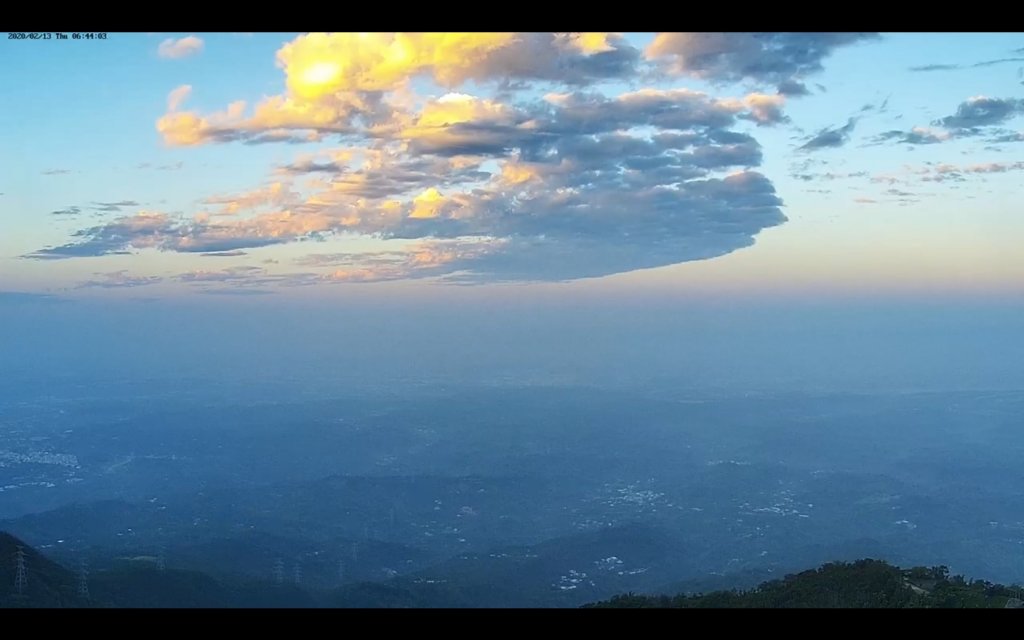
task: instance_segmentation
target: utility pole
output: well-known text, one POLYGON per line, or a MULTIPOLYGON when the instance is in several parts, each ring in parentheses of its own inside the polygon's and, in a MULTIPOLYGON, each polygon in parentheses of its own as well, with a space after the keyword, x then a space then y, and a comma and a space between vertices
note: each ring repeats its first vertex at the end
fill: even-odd
POLYGON ((87 562, 84 558, 80 561, 77 590, 78 594, 83 600, 89 601, 90 597, 88 582, 88 567, 87 562))
POLYGON ((159 548, 156 562, 156 566, 159 571, 163 572, 166 568, 166 556, 165 547, 162 543, 159 548))
POLYGON ((16 590, 19 595, 24 595, 24 593, 27 588, 27 581, 26 558, 23 547, 19 546, 16 553, 16 564, 15 587, 16 590))
POLYGON ((273 573, 275 582, 279 585, 283 584, 284 580, 284 560, 279 558, 275 561, 273 573))

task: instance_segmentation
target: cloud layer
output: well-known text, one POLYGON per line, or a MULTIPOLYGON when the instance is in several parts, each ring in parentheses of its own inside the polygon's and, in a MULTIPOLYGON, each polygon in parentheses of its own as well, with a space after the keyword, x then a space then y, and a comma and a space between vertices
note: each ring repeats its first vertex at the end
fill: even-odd
POLYGON ((800 79, 823 70, 823 60, 841 47, 877 37, 871 33, 788 33, 784 32, 764 33, 660 33, 645 51, 648 58, 666 60, 674 72, 722 82, 734 82, 749 80, 778 86, 780 93, 794 95, 806 92, 800 79))
MULTIPOLYGON (((168 92, 166 113, 157 120, 156 129, 168 146, 320 142, 313 152, 298 149, 261 184, 244 193, 208 195, 187 215, 143 210, 76 231, 69 242, 30 253, 35 259, 66 259, 154 250, 244 259, 250 250, 293 242, 351 238, 374 239, 391 248, 376 252, 318 253, 300 263, 311 271, 291 274, 238 267, 180 276, 177 282, 270 285, 436 278, 459 282, 574 280, 716 257, 751 245, 758 232, 786 222, 772 180, 756 170, 763 160, 757 129, 784 124, 786 100, 806 93, 801 79, 820 70, 824 59, 836 49, 871 37, 866 34, 660 34, 644 52, 612 33, 486 34, 306 34, 281 47, 276 56, 285 91, 252 104, 239 100, 216 112, 200 113, 186 107, 194 87, 184 84, 168 92), (653 73, 683 74, 723 82, 754 81, 779 87, 776 93, 734 91, 715 96, 683 86, 624 89, 653 73)), ((843 144, 855 124, 852 119, 845 126, 823 131, 803 145, 806 150, 843 144)), ((199 50, 185 39, 167 42, 167 50, 199 50)), ((135 201, 96 203, 115 214, 135 201)), ((109 274, 91 285, 134 280, 109 274)))

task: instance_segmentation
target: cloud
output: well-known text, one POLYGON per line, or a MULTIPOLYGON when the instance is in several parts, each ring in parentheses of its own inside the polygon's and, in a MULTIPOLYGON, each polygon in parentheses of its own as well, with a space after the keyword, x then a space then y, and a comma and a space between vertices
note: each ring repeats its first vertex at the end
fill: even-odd
POLYGON ((966 175, 991 174, 998 174, 1024 170, 1024 161, 1009 163, 1003 163, 995 162, 964 165, 954 165, 946 163, 941 163, 917 171, 923 181, 931 182, 960 181, 964 180, 966 175))
POLYGON ((42 175, 54 176, 55 175, 64 175, 72 172, 68 169, 57 168, 41 171, 42 175))
POLYGON ((228 106, 226 110, 208 115, 177 111, 183 99, 180 86, 168 98, 168 113, 158 120, 157 128, 167 144, 180 146, 239 141, 251 144, 284 141, 299 143, 318 140, 323 135, 352 134, 358 125, 368 126, 393 119, 395 108, 385 100, 385 93, 401 89, 413 78, 427 76, 443 87, 454 88, 470 81, 508 83, 519 81, 541 81, 577 87, 608 79, 625 78, 634 74, 642 55, 618 34, 590 33, 313 33, 300 36, 277 51, 277 64, 285 73, 286 94, 265 98, 246 116, 246 103, 240 100, 228 106))
POLYGON ((769 95, 753 93, 744 97, 743 101, 749 110, 749 118, 760 124, 767 125, 788 122, 789 118, 785 116, 782 110, 785 103, 785 98, 783 94, 769 95))
POLYGON ((178 59, 198 54, 203 50, 204 46, 203 40, 193 35, 177 39, 169 38, 162 41, 159 45, 157 51, 159 57, 167 59, 178 59))
POLYGON ((865 177, 869 174, 865 171, 839 173, 829 172, 815 174, 807 173, 797 173, 791 174, 793 178, 808 182, 815 181, 830 181, 853 178, 865 177))
POLYGON ((72 206, 64 209, 51 211, 51 215, 64 216, 70 216, 77 215, 81 212, 81 208, 76 206, 72 206))
POLYGON ((992 98, 984 96, 975 96, 961 103, 954 114, 936 120, 931 124, 945 128, 945 131, 931 129, 927 127, 915 127, 908 131, 892 130, 881 133, 874 137, 875 143, 892 142, 915 145, 934 144, 956 139, 986 135, 991 136, 988 141, 995 144, 1019 141, 1023 138, 1017 132, 997 129, 995 127, 1024 113, 1024 100, 1011 98, 992 98))
POLYGON ((290 205, 300 204, 301 200, 297 193, 292 190, 289 184, 279 181, 275 181, 264 187, 248 192, 231 195, 212 196, 205 199, 202 203, 220 205, 222 209, 215 215, 234 215, 241 212, 267 206, 286 207, 290 205))
POLYGON ((959 130, 959 135, 969 135, 974 134, 976 129, 1000 124, 1016 116, 1024 114, 1024 100, 1008 98, 992 98, 984 96, 976 96, 960 104, 954 114, 937 120, 935 124, 954 130, 959 130))
MULTIPOLYGON (((249 144, 280 142, 298 143, 315 141, 325 134, 348 134, 356 132, 355 124, 358 118, 371 123, 391 117, 391 108, 384 102, 381 94, 342 93, 313 102, 289 96, 274 96, 264 99, 255 105, 250 114, 246 116, 247 104, 244 100, 233 102, 223 111, 204 116, 192 111, 170 110, 157 121, 157 129, 166 144, 174 146, 192 146, 210 143, 243 142, 249 144)), ((169 94, 168 103, 180 107, 182 99, 175 97, 180 87, 169 94)))
POLYGON ((909 183, 913 181, 928 182, 963 182, 972 176, 980 176, 998 174, 1024 170, 1024 160, 1015 162, 998 162, 978 163, 959 165, 941 162, 929 162, 917 167, 906 166, 899 174, 879 174, 871 177, 871 182, 891 184, 909 183))
MULTIPOLYGON (((439 254, 447 257, 425 270, 422 263, 352 267, 320 275, 336 281, 365 281, 434 275, 473 281, 591 277, 718 256, 750 245, 758 231, 785 222, 772 182, 752 169, 762 162, 760 145, 748 134, 730 130, 743 116, 762 123, 780 120, 783 97, 758 95, 719 99, 694 91, 644 89, 610 97, 588 92, 549 94, 541 104, 508 105, 460 94, 427 102, 416 116, 400 120, 390 133, 367 147, 342 149, 324 158, 306 157, 281 169, 288 174, 311 172, 326 176, 320 189, 300 200, 297 195, 275 200, 286 189, 257 190, 248 201, 280 207, 267 213, 215 220, 202 214, 189 219, 146 213, 80 231, 74 243, 43 250, 30 257, 49 258, 113 253, 148 248, 180 252, 224 252, 350 232, 382 239, 458 242, 439 254), (498 161, 497 169, 482 169, 487 159, 498 161)), ((230 208, 245 199, 235 196, 209 199, 230 208)))
POLYGON ((801 78, 822 71, 822 61, 839 48, 878 37, 870 33, 788 33, 784 32, 764 33, 659 33, 645 51, 647 58, 654 60, 667 60, 671 71, 716 82, 737 82, 749 80, 778 86, 781 94, 784 87, 794 88, 801 78))
POLYGON ((428 76, 442 87, 455 88, 469 81, 537 80, 579 85, 588 84, 598 80, 631 76, 640 58, 640 52, 618 35, 609 33, 313 33, 300 36, 280 49, 277 54, 278 65, 284 70, 289 93, 304 99, 316 99, 333 94, 356 91, 372 92, 392 90, 416 76, 428 76))
POLYGON ((988 141, 995 144, 1024 141, 1024 133, 1013 131, 1005 130, 995 134, 988 141))
POLYGON ((196 270, 180 274, 170 279, 190 285, 200 290, 222 293, 225 289, 224 285, 229 285, 231 289, 266 292, 265 287, 296 286, 308 286, 324 281, 324 276, 311 272, 279 274, 273 274, 262 268, 242 265, 218 270, 196 270))
POLYGON ((238 257, 248 255, 247 251, 239 250, 229 250, 231 251, 209 252, 205 252, 200 254, 201 257, 238 257))
POLYGON ((850 118, 846 124, 840 127, 825 128, 811 138, 804 144, 798 148, 807 151, 812 151, 825 148, 835 148, 843 146, 849 141, 849 137, 856 125, 856 118, 850 118))
POLYGON ((909 67, 909 70, 913 72, 925 72, 940 71, 953 70, 961 68, 961 65, 955 64, 928 64, 926 65, 909 67))
POLYGON ((93 209, 105 212, 120 212, 125 207, 136 207, 141 205, 137 202, 132 200, 121 200, 123 201, 111 202, 93 202, 93 209))
POLYGON ((791 78, 782 81, 778 85, 777 90, 780 95, 791 97, 797 97, 807 95, 811 94, 810 93, 805 84, 791 78))
MULTIPOLYGON (((770 179, 759 171, 763 152, 748 123, 766 126, 786 122, 786 97, 806 91, 799 76, 815 72, 832 49, 864 39, 863 34, 802 34, 722 36, 742 48, 706 68, 730 68, 743 79, 776 81, 778 92, 717 96, 684 88, 612 89, 648 78, 640 52, 617 34, 312 34, 300 36, 277 52, 287 91, 250 104, 239 100, 214 113, 187 110, 188 84, 172 90, 156 126, 166 144, 181 146, 234 142, 251 144, 337 141, 334 149, 321 144, 315 152, 296 153, 253 190, 207 196, 198 210, 179 215, 144 210, 77 230, 67 242, 25 256, 36 259, 63 259, 149 250, 233 257, 257 247, 339 238, 371 240, 383 249, 369 253, 320 254, 301 265, 309 271, 284 273, 246 266, 181 274, 174 281, 205 289, 236 287, 251 289, 433 277, 459 283, 587 278, 711 258, 750 246, 761 231, 784 223, 783 203, 770 179), (746 48, 753 41, 764 55, 760 67, 746 48), (422 96, 417 91, 429 78, 439 90, 422 96)), ((842 145, 855 124, 853 119, 845 126, 822 132, 804 147, 842 145)))
POLYGON ((82 282, 78 284, 77 288, 131 288, 159 283, 163 281, 163 278, 158 276, 130 276, 126 270, 115 271, 117 272, 97 273, 95 274, 98 278, 82 282))
POLYGON ((184 165, 183 161, 178 161, 178 162, 159 165, 154 165, 151 163, 141 163, 135 168, 142 169, 151 169, 163 171, 173 171, 182 169, 184 165))
MULTIPOLYGON (((919 66, 910 67, 909 70, 913 72, 922 72, 945 71, 987 67, 1001 64, 1024 61, 1024 58, 1018 57, 1008 57, 982 61, 968 65, 954 64, 930 64, 919 66)), ((1015 53, 1021 53, 1021 51, 1015 51, 1015 53)))
POLYGON ((169 92, 167 99, 167 110, 170 112, 177 111, 180 105, 190 96, 192 89, 192 85, 182 85, 169 92))
POLYGON ((922 127, 915 127, 909 131, 895 130, 887 131, 877 135, 874 139, 878 142, 894 141, 898 143, 902 143, 916 145, 933 144, 942 142, 951 139, 952 135, 948 132, 936 131, 922 127))

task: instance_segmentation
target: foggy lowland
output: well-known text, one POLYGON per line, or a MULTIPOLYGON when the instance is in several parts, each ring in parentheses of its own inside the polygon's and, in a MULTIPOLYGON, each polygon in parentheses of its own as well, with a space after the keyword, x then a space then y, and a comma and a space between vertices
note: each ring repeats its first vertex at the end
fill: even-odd
POLYGON ((1017 33, 225 33, 13 32, 0 43, 0 76, 10 88, 46 79, 46 91, 7 91, 0 100, 0 400, 0 607, 94 608, 1024 607, 1024 251, 1024 35, 1017 33))

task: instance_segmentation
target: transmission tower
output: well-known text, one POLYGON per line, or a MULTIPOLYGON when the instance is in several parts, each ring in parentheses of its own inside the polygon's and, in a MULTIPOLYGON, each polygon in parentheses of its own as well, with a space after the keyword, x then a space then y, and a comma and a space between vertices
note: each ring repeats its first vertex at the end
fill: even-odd
POLYGON ((23 547, 19 546, 16 553, 16 564, 15 587, 16 590, 19 595, 24 595, 24 593, 27 588, 26 558, 23 547))
POLYGON ((283 584, 284 580, 284 563, 283 559, 278 558, 275 562, 273 571, 274 577, 275 582, 279 585, 283 584))
POLYGON ((78 595, 84 600, 89 600, 90 596, 88 582, 88 567, 86 559, 82 559, 80 562, 78 577, 78 595))
POLYGON ((302 580, 302 568, 300 562, 296 562, 293 572, 293 579, 296 586, 300 585, 302 580))

